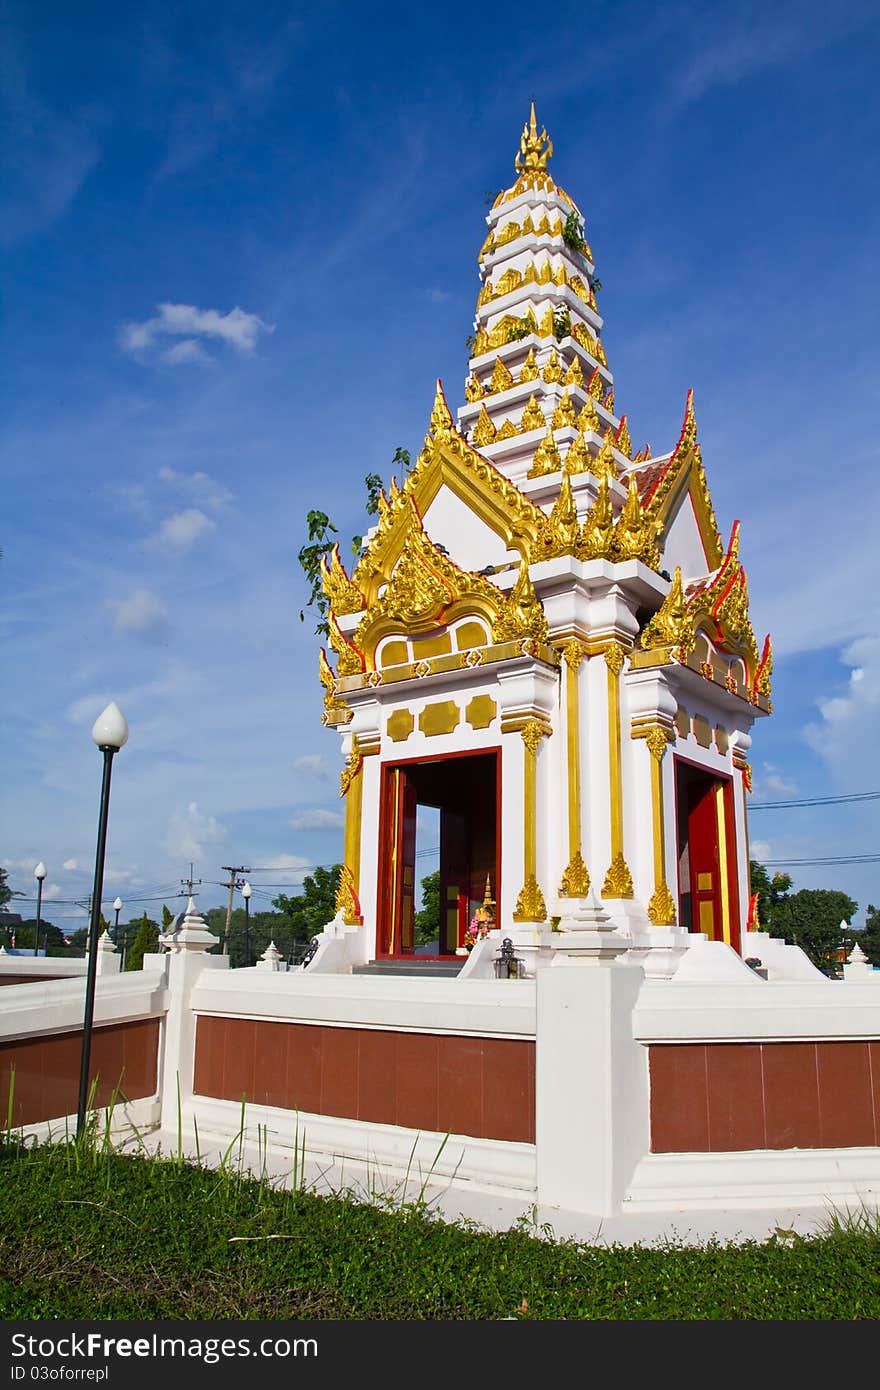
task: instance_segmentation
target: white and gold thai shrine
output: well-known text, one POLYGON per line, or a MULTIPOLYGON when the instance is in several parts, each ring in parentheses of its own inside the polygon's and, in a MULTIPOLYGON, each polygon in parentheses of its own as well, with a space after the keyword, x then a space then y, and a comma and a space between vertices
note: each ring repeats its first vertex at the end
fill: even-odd
POLYGON ((751 625, 738 521, 724 537, 718 530, 700 450, 692 394, 687 395, 680 435, 667 452, 635 451, 603 345, 593 258, 581 210, 549 173, 552 145, 531 107, 515 161, 515 182, 495 198, 479 258, 480 285, 463 402, 454 413, 439 381, 424 446, 410 472, 382 495, 379 516, 350 577, 336 549, 323 565, 331 650, 320 655, 325 724, 342 736, 345 849, 337 919, 359 938, 362 960, 412 956, 421 861, 419 807, 432 808, 439 834, 440 904, 439 957, 459 953, 475 912, 485 900, 502 935, 527 945, 596 899, 632 950, 669 949, 695 931, 738 948, 749 906, 747 816, 750 732, 754 719, 770 712, 771 641, 758 646, 751 625))

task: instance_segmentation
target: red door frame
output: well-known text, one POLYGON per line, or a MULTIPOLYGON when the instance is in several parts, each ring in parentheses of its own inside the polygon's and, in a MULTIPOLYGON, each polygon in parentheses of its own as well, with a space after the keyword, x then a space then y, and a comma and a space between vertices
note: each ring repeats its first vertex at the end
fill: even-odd
MULTIPOLYGON (((502 860, 502 749, 498 745, 457 752, 383 762, 381 768, 376 907, 376 954, 387 958, 410 957, 411 953, 404 953, 395 927, 400 921, 400 901, 402 882, 400 827, 402 788, 403 779, 393 774, 410 766, 494 754, 496 769, 496 805, 495 886, 496 912, 500 912, 502 860), (389 872, 383 876, 385 865, 389 872)), ((440 909, 442 916, 445 905, 441 902, 440 909)))
MULTIPOLYGON (((693 768, 710 778, 714 784, 715 793, 712 798, 711 814, 714 818, 714 838, 713 861, 718 874, 719 893, 712 892, 711 896, 716 902, 721 921, 714 936, 715 940, 723 940, 723 906, 721 895, 726 890, 730 945, 741 954, 741 929, 739 905, 739 881, 733 779, 729 774, 718 772, 702 763, 676 753, 674 757, 674 766, 681 764, 693 768), (717 789, 720 785, 722 792, 724 817, 726 873, 721 877, 721 859, 717 820, 717 789)), ((676 864, 680 854, 678 839, 679 809, 678 792, 679 782, 677 771, 674 780, 675 808, 676 864)), ((699 903, 695 871, 691 863, 691 897, 695 910, 699 903)), ((697 910, 693 915, 692 930, 700 930, 697 910)), ((680 886, 677 882, 677 895, 679 899, 679 918, 681 915, 680 886)), ((710 896, 706 892, 704 901, 710 896)))

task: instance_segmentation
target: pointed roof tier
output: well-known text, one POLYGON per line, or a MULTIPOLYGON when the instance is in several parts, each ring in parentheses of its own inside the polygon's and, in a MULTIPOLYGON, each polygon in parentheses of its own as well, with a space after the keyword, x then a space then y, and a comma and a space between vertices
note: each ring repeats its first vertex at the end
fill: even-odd
POLYGON ((626 422, 614 414, 613 379, 600 336, 603 322, 596 305, 594 263, 577 203, 551 178, 546 165, 554 149, 543 126, 539 134, 533 102, 529 121, 524 127, 515 161, 516 181, 499 194, 487 219, 490 230, 479 255, 481 285, 474 324, 473 348, 465 390, 466 403, 458 413, 460 430, 514 481, 559 470, 568 452, 577 444, 574 472, 589 471, 588 456, 598 456, 605 444, 613 453, 616 475, 624 471, 630 463, 631 443, 626 422))
POLYGON ((400 486, 393 478, 350 578, 335 547, 324 560, 322 575, 335 668, 321 653, 325 724, 343 726, 353 718, 346 697, 360 687, 414 679, 474 662, 489 664, 523 643, 554 665, 569 610, 557 598, 568 583, 589 590, 608 582, 608 566, 629 565, 618 581, 628 588, 641 631, 629 659, 633 668, 676 664, 769 712, 770 640, 760 650, 749 622, 747 578, 738 558, 738 523, 726 552, 719 533, 697 439, 693 393, 689 391, 676 447, 655 458, 647 446, 633 456, 627 417, 615 415, 613 382, 599 338, 602 322, 595 305, 593 262, 580 211, 547 171, 552 146, 532 107, 515 160, 516 182, 495 199, 480 260, 482 283, 465 403, 454 420, 439 380, 424 448, 400 486))

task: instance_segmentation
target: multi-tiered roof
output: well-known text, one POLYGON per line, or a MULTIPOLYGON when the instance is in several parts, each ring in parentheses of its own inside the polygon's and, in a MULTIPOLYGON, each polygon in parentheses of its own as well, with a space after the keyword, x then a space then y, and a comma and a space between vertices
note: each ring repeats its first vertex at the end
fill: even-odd
POLYGON ((391 630, 420 634, 449 624, 450 615, 471 607, 483 613, 496 642, 541 641, 552 655, 556 627, 541 598, 560 576, 543 561, 646 565, 669 590, 657 612, 658 583, 651 586, 632 665, 683 663, 765 712, 769 706, 770 642, 759 652, 749 619, 746 576, 738 558, 739 526, 736 522, 726 549, 718 532, 697 438, 692 393, 688 394, 680 437, 672 451, 653 459, 647 447, 633 456, 627 417, 616 413, 614 384, 601 338, 594 263, 580 208, 547 172, 552 146, 532 107, 515 162, 516 181, 498 195, 487 218, 489 232, 479 254, 480 283, 464 402, 454 421, 439 382, 425 447, 401 487, 394 479, 351 579, 336 552, 323 570, 337 670, 321 654, 328 723, 345 721, 344 691, 431 672, 431 661, 417 662, 413 648, 391 643, 395 661, 384 660, 379 649, 391 630), (475 540, 471 517, 481 528, 475 540))

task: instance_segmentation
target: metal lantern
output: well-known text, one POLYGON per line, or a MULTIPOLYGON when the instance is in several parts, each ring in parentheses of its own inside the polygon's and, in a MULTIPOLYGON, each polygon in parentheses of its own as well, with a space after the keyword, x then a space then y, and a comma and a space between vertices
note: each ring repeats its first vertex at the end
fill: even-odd
POLYGON ((515 955, 512 939, 508 937, 503 939, 500 953, 495 959, 494 964, 496 979, 518 979, 524 976, 524 962, 515 955))

